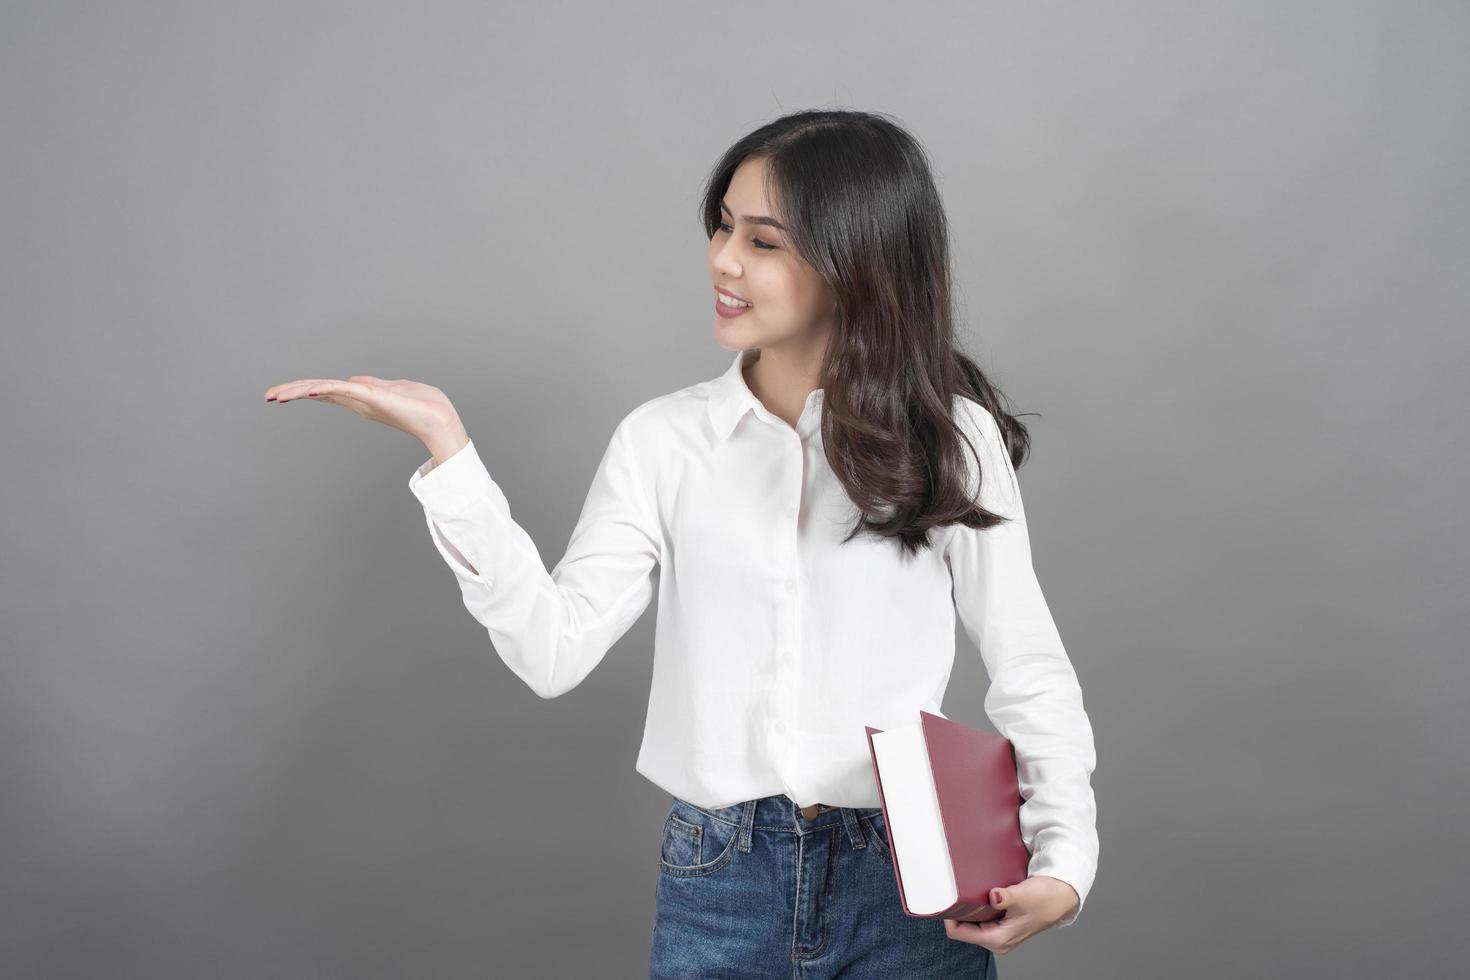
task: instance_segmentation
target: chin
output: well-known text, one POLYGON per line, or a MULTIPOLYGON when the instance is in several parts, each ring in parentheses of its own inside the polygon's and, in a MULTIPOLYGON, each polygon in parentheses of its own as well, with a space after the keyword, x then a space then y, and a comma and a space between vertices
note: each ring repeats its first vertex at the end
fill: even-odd
POLYGON ((746 349, 754 345, 744 329, 738 326, 730 325, 725 321, 721 319, 715 324, 714 335, 717 342, 731 352, 746 349))

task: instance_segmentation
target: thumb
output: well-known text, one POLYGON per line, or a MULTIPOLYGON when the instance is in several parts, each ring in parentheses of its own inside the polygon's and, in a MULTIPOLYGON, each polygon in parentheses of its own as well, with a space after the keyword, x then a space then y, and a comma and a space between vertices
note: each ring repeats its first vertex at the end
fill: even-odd
POLYGON ((992 889, 990 895, 990 904, 996 908, 1007 908, 1010 903, 1010 895, 1008 889, 996 887, 992 889))

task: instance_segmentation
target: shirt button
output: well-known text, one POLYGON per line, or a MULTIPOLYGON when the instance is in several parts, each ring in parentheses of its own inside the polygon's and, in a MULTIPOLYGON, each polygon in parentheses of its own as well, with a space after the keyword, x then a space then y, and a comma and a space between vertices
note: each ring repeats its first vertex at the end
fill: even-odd
POLYGON ((784 584, 787 591, 792 593, 796 588, 796 583, 794 579, 787 579, 784 584))
POLYGON ((786 515, 789 517, 795 517, 799 510, 795 507, 791 507, 787 509, 786 515))

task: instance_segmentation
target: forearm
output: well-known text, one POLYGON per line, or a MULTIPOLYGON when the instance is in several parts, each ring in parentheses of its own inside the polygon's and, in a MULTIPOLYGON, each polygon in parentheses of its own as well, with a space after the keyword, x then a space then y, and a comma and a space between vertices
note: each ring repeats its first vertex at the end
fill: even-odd
POLYGON ((660 556, 656 518, 636 486, 629 441, 620 428, 605 453, 564 556, 549 572, 533 540, 513 517, 504 493, 485 467, 470 439, 459 445, 460 432, 442 432, 423 440, 432 452, 446 454, 441 465, 424 464, 410 479, 410 487, 423 505, 432 537, 459 581, 466 606, 488 632, 503 661, 542 697, 552 698, 576 686, 639 616, 654 596, 652 573, 660 556))

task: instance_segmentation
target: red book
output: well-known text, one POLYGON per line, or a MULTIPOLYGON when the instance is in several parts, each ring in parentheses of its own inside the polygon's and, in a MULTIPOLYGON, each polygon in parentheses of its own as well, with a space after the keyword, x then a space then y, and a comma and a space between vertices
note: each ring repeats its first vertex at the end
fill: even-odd
POLYGON ((1021 802, 1014 750, 1009 739, 921 709, 918 722, 885 731, 865 725, 874 766, 891 858, 905 914, 918 917, 938 917, 979 922, 1000 918, 1004 913, 989 906, 990 888, 1010 886, 1026 879, 1030 855, 1022 840, 1019 819, 1021 802))

